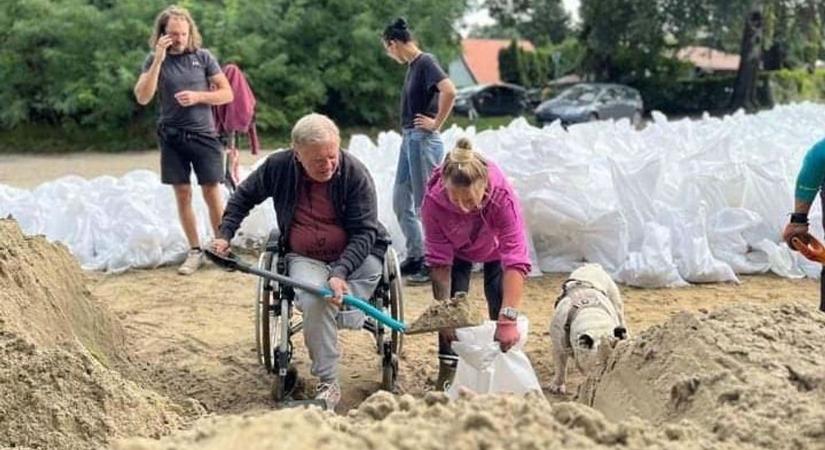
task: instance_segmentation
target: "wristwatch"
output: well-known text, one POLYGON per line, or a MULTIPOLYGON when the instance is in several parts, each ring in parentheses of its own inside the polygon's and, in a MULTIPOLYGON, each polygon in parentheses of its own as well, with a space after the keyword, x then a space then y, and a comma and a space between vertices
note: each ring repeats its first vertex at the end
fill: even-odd
POLYGON ((795 212, 790 214, 790 223, 807 225, 809 223, 808 220, 808 215, 805 213, 799 213, 795 212))
POLYGON ((518 319, 519 313, 515 308, 509 307, 503 307, 500 311, 500 316, 503 316, 508 319, 514 321, 518 319))

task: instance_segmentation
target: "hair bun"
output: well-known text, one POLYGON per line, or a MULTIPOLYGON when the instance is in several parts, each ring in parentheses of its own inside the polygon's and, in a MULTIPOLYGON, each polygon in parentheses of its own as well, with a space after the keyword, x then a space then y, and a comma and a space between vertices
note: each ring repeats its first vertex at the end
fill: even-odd
POLYGON ((461 137, 463 138, 459 138, 456 144, 456 148, 459 149, 468 150, 472 150, 472 145, 471 141, 467 138, 465 137, 461 137))
POLYGON ((455 162, 461 164, 470 162, 475 159, 475 154, 473 150, 472 145, 469 139, 465 137, 463 137, 458 140, 454 149, 450 154, 451 159, 455 162))
POLYGON ((394 28, 401 30, 406 30, 408 29, 408 25, 405 19, 400 17, 399 18, 398 17, 393 25, 394 28))

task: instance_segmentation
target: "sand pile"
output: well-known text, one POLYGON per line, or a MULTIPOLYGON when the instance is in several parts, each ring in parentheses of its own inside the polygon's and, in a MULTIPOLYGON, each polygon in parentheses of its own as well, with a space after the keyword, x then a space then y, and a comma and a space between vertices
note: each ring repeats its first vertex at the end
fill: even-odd
POLYGON ((116 362, 123 356, 124 333, 116 318, 108 309, 94 300, 86 286, 86 279, 75 260, 63 245, 50 243, 42 237, 25 237, 15 221, 9 220, 0 220, 0 293, 2 297, 0 304, 0 330, 13 333, 36 345, 53 346, 62 342, 77 340, 99 359, 107 364, 116 362))
POLYGON ((579 392, 579 399, 601 411, 610 419, 620 419, 635 415, 659 424, 687 419, 713 433, 719 440, 756 448, 825 448, 825 315, 806 305, 789 304, 769 307, 742 305, 707 314, 679 314, 667 323, 651 328, 630 341, 619 345, 607 361, 601 373, 588 379, 579 392))
POLYGON ((484 322, 485 317, 481 312, 481 303, 470 299, 466 293, 460 292, 454 297, 443 301, 434 300, 428 307, 406 330, 406 334, 417 334, 429 332, 436 332, 442 329, 451 329, 476 326, 484 322))
POLYGON ((407 395, 398 397, 385 392, 377 392, 346 417, 338 417, 314 408, 307 410, 281 410, 254 417, 226 417, 204 421, 193 429, 156 441, 141 439, 120 443, 114 447, 119 450, 252 449, 308 448, 317 449, 359 449, 370 448, 424 450, 428 449, 535 448, 597 449, 604 448, 700 448, 709 445, 698 429, 672 425, 658 429, 637 420, 616 424, 611 423, 595 410, 576 403, 549 404, 540 394, 525 397, 505 396, 485 396, 465 397, 450 403, 444 394, 431 393, 421 400, 407 395))
POLYGON ((41 237, 24 237, 16 223, 9 220, 0 220, 0 446, 27 446, 37 448, 99 448, 114 437, 135 435, 158 436, 182 424, 181 408, 155 393, 145 390, 122 376, 115 368, 126 368, 124 333, 115 316, 86 290, 84 275, 65 247, 50 243, 41 237))

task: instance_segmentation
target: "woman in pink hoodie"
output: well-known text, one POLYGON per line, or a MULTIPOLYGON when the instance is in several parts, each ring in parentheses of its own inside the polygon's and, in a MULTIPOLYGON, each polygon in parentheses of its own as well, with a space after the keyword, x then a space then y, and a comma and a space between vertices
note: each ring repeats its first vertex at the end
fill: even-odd
MULTIPOLYGON (((509 350, 520 338, 516 323, 525 278, 531 268, 528 251, 525 226, 517 196, 499 167, 473 150, 469 140, 462 138, 429 180, 421 211, 425 237, 425 257, 430 269, 434 298, 444 300, 469 290, 470 276, 473 262, 484 263, 484 289, 490 318, 497 321, 495 336, 503 351, 509 350)), ((439 335, 439 374, 436 388, 443 389, 454 377, 457 358, 450 348, 455 333, 444 332, 439 335)))

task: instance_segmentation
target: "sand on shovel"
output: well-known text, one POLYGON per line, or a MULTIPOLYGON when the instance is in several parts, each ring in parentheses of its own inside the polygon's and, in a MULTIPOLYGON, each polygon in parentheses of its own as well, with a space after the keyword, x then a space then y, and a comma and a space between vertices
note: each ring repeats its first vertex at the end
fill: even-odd
POLYGON ((480 325, 485 319, 481 312, 473 304, 464 292, 458 292, 456 296, 448 300, 439 301, 435 301, 409 326, 405 332, 407 334, 417 334, 438 331, 442 329, 461 328, 480 325))

